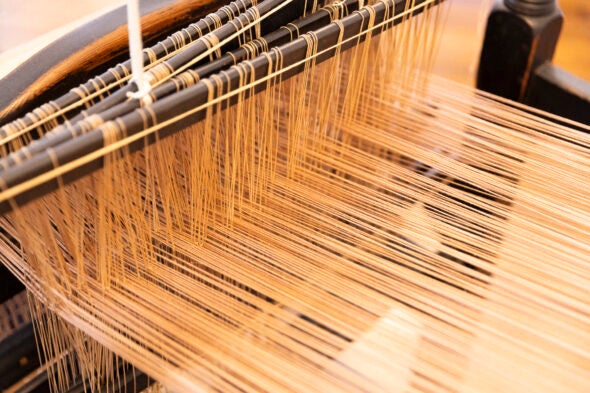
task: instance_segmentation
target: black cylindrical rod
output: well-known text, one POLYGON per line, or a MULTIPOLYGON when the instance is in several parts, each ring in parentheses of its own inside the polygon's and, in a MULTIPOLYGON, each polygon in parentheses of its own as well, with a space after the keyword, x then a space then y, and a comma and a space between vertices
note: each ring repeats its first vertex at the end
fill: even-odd
MULTIPOLYGON (((98 117, 79 118, 73 125, 67 124, 59 126, 41 138, 31 142, 23 149, 17 151, 0 160, 0 169, 5 170, 42 152, 83 134, 95 127, 88 127, 92 121, 97 121, 101 124, 131 112, 139 107, 139 101, 131 100, 107 107, 98 117)), ((185 72, 183 77, 179 77, 169 81, 155 88, 151 93, 154 101, 159 100, 184 88, 189 87, 182 84, 193 78, 194 83, 211 75, 219 72, 247 58, 249 54, 247 49, 241 47, 211 62, 198 67, 190 72, 185 72)), ((268 47, 280 46, 299 36, 295 34, 303 34, 326 25, 331 22, 331 13, 326 9, 321 9, 299 20, 292 22, 290 29, 283 28, 275 30, 262 38, 268 47)), ((347 0, 340 6, 345 16, 358 9, 360 0, 347 0)), ((112 98, 113 94, 106 99, 112 98)))
MULTIPOLYGON (((365 40, 369 20, 373 19, 375 24, 383 22, 388 16, 401 14, 406 8, 407 2, 414 4, 417 9, 410 16, 418 15, 425 7, 418 7, 424 4, 427 0, 392 0, 385 2, 380 2, 371 7, 373 14, 366 7, 336 23, 332 23, 314 32, 317 42, 317 51, 323 53, 315 58, 315 63, 320 63, 334 56, 336 52, 348 49, 365 40), (334 47, 341 36, 344 41, 338 50, 334 47)), ((104 147, 103 128, 96 129, 36 156, 14 167, 0 173, 0 184, 4 185, 4 190, 27 181, 54 169, 54 163, 61 165, 76 160, 104 147)), ((161 122, 175 118, 206 104, 209 98, 209 91, 207 83, 201 82, 195 85, 117 119, 118 123, 125 124, 125 136, 134 135, 161 122)), ((259 80, 268 74, 270 65, 277 62, 277 53, 272 50, 267 56, 260 56, 250 61, 248 66, 242 68, 242 73, 233 67, 215 77, 223 83, 214 93, 223 95, 240 87, 240 81, 250 79, 253 72, 255 80, 259 80)), ((289 78, 304 70, 308 52, 308 41, 302 37, 279 47, 283 66, 299 64, 280 75, 281 81, 289 78)), ((208 110, 202 110, 195 112, 159 130, 157 135, 160 139, 170 135, 204 118, 208 110)), ((59 182, 52 180, 23 192, 14 197, 14 202, 21 205, 43 195, 59 186, 59 182)), ((102 158, 99 158, 61 177, 63 184, 72 181, 102 166, 102 158)), ((144 147, 146 143, 153 143, 156 139, 153 134, 147 138, 143 138, 128 146, 128 151, 133 151, 144 147)), ((369 34, 376 35, 385 29, 402 22, 403 18, 396 18, 379 29, 374 30, 369 34)), ((0 204, 0 215, 11 210, 10 200, 2 200, 0 204)), ((245 96, 254 94, 265 89, 268 83, 258 83, 245 96)), ((231 96, 220 105, 221 109, 236 103, 238 96, 231 96)), ((119 129, 119 137, 124 137, 123 131, 119 129)), ((438 4, 441 0, 429 4, 438 4)))

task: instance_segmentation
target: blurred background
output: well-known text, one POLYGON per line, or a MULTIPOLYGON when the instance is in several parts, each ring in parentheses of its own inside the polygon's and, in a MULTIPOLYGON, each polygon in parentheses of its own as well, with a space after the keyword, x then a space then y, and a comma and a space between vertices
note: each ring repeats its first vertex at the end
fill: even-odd
POLYGON ((39 0, 0 0, 0 52, 19 46, 55 29, 62 27, 79 19, 87 17, 102 10, 108 9, 114 6, 123 4, 125 0, 53 0, 49 1, 39 0))
MULTIPOLYGON (((85 20, 114 7, 124 4, 125 0, 0 0, 0 78, 3 68, 11 67, 30 51, 41 48, 43 44, 85 20)), ((441 46, 435 66, 436 73, 464 83, 472 83, 482 40, 476 32, 482 30, 488 7, 482 8, 482 4, 489 4, 493 2, 488 0, 449 0, 451 7, 441 46)), ((582 78, 590 80, 590 0, 558 0, 565 15, 565 24, 555 57, 555 63, 582 78)))

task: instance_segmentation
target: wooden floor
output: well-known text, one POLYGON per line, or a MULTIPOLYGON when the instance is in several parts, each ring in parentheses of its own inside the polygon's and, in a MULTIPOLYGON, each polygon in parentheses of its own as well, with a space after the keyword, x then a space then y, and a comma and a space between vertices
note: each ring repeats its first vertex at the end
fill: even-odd
MULTIPOLYGON (((40 35, 104 8, 123 3, 123 0, 86 0, 82 1, 62 0, 47 1, 43 0, 0 0, 0 53, 26 42, 40 35)), ((465 83, 472 84, 482 39, 483 25, 490 0, 449 0, 450 10, 435 68, 436 73, 465 83)), ((555 57, 555 63, 584 79, 590 80, 590 0, 558 0, 565 15, 565 24, 555 57)))

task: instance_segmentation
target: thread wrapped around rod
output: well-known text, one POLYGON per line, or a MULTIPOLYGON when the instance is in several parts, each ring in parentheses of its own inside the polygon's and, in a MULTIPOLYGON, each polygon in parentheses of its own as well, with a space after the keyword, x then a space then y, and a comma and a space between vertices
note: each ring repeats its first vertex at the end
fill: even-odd
MULTIPOLYGON (((3 210, 0 261, 28 286, 39 345, 55 391, 86 386, 90 390, 116 390, 131 380, 134 366, 172 391, 371 392, 407 391, 572 392, 589 390, 590 324, 590 199, 586 197, 590 175, 590 143, 589 128, 429 74, 446 9, 436 1, 385 1, 364 5, 348 1, 339 4, 302 6, 300 18, 262 38, 256 33, 238 48, 222 50, 213 43, 197 55, 214 57, 161 86, 175 86, 148 105, 115 104, 47 134, 2 161, 3 210), (79 132, 52 145, 49 138, 65 130, 79 132), (217 65, 241 52, 246 60, 217 65), (275 39, 281 46, 264 47, 275 39)), ((234 31, 240 41, 253 32, 251 25, 234 31)))

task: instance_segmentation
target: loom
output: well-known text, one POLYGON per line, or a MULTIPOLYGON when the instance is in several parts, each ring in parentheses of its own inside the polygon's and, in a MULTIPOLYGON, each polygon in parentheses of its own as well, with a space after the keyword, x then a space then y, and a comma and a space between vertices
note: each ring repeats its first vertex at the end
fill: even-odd
MULTIPOLYGON (((190 50, 170 60, 172 69, 180 68, 190 59, 202 57, 191 69, 191 79, 178 79, 153 89, 148 103, 126 98, 137 87, 117 79, 128 74, 129 63, 122 63, 126 55, 126 43, 118 38, 125 22, 123 9, 116 9, 53 43, 0 82, 0 90, 11 93, 0 96, 0 124, 12 124, 0 130, 1 138, 9 138, 16 126, 30 132, 27 149, 3 145, 0 178, 3 191, 55 169, 55 161, 74 161, 108 144, 103 135, 87 132, 94 127, 125 116, 125 136, 135 134, 211 101, 211 91, 199 86, 198 82, 260 52, 268 51, 268 57, 259 57, 246 67, 219 79, 217 95, 221 96, 239 88, 246 71, 259 78, 280 62, 293 65, 306 59, 308 42, 295 40, 295 36, 319 29, 317 44, 318 63, 327 62, 339 52, 332 46, 344 39, 341 52, 358 45, 370 35, 348 41, 369 25, 369 18, 387 22, 378 32, 409 22, 424 11, 419 6, 426 1, 380 3, 364 15, 361 1, 343 1, 340 6, 313 13, 318 5, 296 0, 261 23, 259 32, 252 27, 239 38, 229 38, 239 26, 245 26, 258 17, 244 12, 254 4, 246 0, 237 1, 214 13, 225 4, 215 0, 203 5, 193 1, 142 1, 142 16, 150 26, 144 33, 144 41, 154 45, 143 55, 146 66, 186 41, 199 42, 198 35, 219 27, 217 41, 228 40, 222 54, 212 56, 207 52, 216 42, 193 45, 190 50), (37 119, 74 104, 80 96, 91 97, 100 85, 108 86, 111 94, 95 98, 82 110, 74 108, 67 124, 51 120, 43 127, 32 127, 37 119), (265 36, 267 44, 245 46, 246 36, 265 36), (141 112, 154 101, 159 121, 146 118, 146 112, 141 112), (335 14, 346 18, 340 31, 336 26, 321 29, 331 22, 335 14), (418 8, 403 18, 387 20, 390 15, 403 13, 411 4, 418 8), (280 56, 269 48, 286 44, 288 49, 280 56), (100 59, 83 62, 89 53, 98 51, 100 59), (181 98, 172 105, 164 99, 172 93, 181 98), (190 23, 197 27, 169 35, 190 23), (77 87, 93 75, 102 76, 77 87), (98 123, 94 116, 103 116, 98 123), (48 131, 52 138, 43 138, 48 131), (232 18, 240 22, 227 23, 232 18)), ((557 115, 517 106, 519 110, 584 131, 590 123, 590 87, 585 83, 550 64, 561 27, 562 15, 553 0, 526 1, 506 0, 497 2, 490 14, 478 69, 477 88, 557 115)), ((47 392, 57 371, 47 364, 40 364, 34 326, 29 317, 25 288, 15 276, 22 274, 0 264, 0 304, 7 318, 0 336, 0 389, 9 392, 47 392)), ((67 184, 75 184, 108 164, 99 158, 85 162, 75 170, 15 193, 0 202, 1 212, 7 214, 54 194, 67 184)), ((141 391, 154 382, 149 374, 117 361, 116 366, 123 376, 104 391, 141 391)), ((146 136, 129 145, 130 153, 138 151, 194 123, 205 122, 213 112, 201 111, 159 129, 158 137, 146 136)), ((434 182, 453 183, 443 170, 403 156, 404 165, 434 182)), ((418 338, 408 328, 419 324, 410 317, 394 312, 387 323, 401 324, 398 333, 409 349, 418 338)), ((20 245, 8 229, 1 227, 3 260, 18 257, 20 245)), ((566 354, 581 372, 590 372, 587 343, 582 340, 579 351, 566 354)), ((453 186, 476 198, 500 200, 507 197, 499 193, 491 197, 483 189, 456 181, 453 186)), ((306 315, 288 316, 282 318, 300 319, 319 331, 337 335, 336 328, 328 327, 306 315)), ((367 385, 366 391, 405 391, 409 386, 391 381, 381 385, 367 385)), ((358 370, 349 371, 378 379, 375 374, 390 372, 385 368, 372 370, 357 363, 358 370)), ((78 379, 69 383, 67 392, 83 391, 92 385, 88 380, 78 379)), ((302 63, 280 75, 286 80, 307 71, 302 63)), ((281 1, 260 2, 258 11, 262 15, 280 5, 281 1)), ((378 321, 377 327, 367 335, 368 340, 387 340, 378 321)), ((230 97, 214 110, 220 112, 240 103, 240 98, 230 97)), ((250 287, 254 299, 240 301, 276 302, 250 287)), ((587 315, 582 313, 579 338, 587 339, 583 332, 588 330, 587 315)), ((271 86, 263 83, 244 94, 253 96, 271 86)), ((445 391, 444 376, 430 386, 436 391, 445 391)), ((461 262, 466 269, 481 270, 480 265, 461 262)), ((587 274, 589 256, 587 252, 581 262, 587 274)), ((405 371, 392 375, 392 380, 407 378, 405 371)), ((340 362, 354 364, 344 353, 340 362)), ((588 154, 588 145, 582 146, 580 155, 588 154)), ((436 8, 442 2, 434 1, 427 6, 436 8)), ((360 220, 349 225, 363 227, 360 220)), ((383 348, 384 357, 394 355, 383 348)), ((587 310, 587 300, 578 307, 587 310)), ((350 357, 360 356, 351 350, 350 357)), ((425 381, 436 377, 422 376, 425 381)), ((156 72, 169 72, 163 67, 156 72)))

